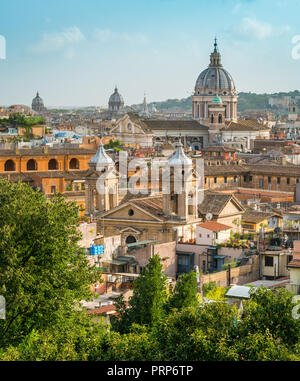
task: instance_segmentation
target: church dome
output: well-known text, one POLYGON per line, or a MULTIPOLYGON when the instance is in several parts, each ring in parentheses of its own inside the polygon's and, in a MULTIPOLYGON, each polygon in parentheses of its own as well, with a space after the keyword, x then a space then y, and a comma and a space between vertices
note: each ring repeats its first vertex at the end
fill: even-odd
POLYGON ((98 166, 101 167, 109 166, 114 164, 114 163, 110 156, 107 155, 104 149, 102 142, 99 143, 98 149, 95 155, 90 159, 89 164, 93 164, 98 166))
POLYGON ((234 82, 232 76, 222 67, 221 60, 221 56, 218 50, 217 43, 215 39, 214 50, 210 57, 210 64, 208 68, 201 72, 196 82, 195 89, 195 95, 205 95, 212 94, 229 95, 236 94, 236 90, 234 82))
POLYGON ((124 106, 124 102, 123 98, 121 94, 120 95, 116 86, 114 93, 110 96, 109 101, 109 109, 112 111, 117 111, 119 108, 124 106))
POLYGON ((217 94, 212 101, 213 104, 222 104, 222 100, 217 94))
POLYGON ((181 143, 179 143, 175 152, 170 156, 168 160, 168 164, 170 167, 192 166, 192 160, 188 157, 185 154, 182 147, 183 147, 181 143))
POLYGON ((38 91, 36 96, 32 101, 32 109, 38 111, 42 111, 40 110, 44 109, 44 104, 43 99, 39 96, 39 92, 38 91))

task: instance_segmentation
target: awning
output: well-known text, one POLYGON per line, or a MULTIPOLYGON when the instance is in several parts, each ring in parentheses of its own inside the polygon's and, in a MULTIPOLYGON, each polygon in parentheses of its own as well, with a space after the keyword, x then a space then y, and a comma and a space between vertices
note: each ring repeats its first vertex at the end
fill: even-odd
POLYGON ((136 263, 136 259, 133 257, 129 257, 121 256, 116 259, 103 259, 102 261, 103 263, 107 263, 115 265, 123 265, 127 264, 131 262, 131 264, 132 264, 136 263))
POLYGON ((186 252, 176 251, 176 255, 189 255, 187 256, 195 255, 195 252, 186 252))
POLYGON ((225 295, 225 297, 241 298, 248 299, 250 298, 250 294, 251 288, 252 287, 234 285, 236 286, 232 286, 225 295))
POLYGON ((133 243, 127 244, 128 249, 129 248, 138 246, 143 245, 152 244, 158 242, 157 240, 148 240, 146 241, 141 241, 133 243))

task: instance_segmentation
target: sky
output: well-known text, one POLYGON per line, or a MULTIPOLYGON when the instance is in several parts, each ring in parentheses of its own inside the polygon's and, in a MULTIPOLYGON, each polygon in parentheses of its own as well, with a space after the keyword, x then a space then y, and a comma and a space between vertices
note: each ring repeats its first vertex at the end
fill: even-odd
POLYGON ((223 66, 232 74, 238 91, 249 91, 258 93, 300 90, 300 47, 300 21, 300 0, 96 0, 0 0, 0 105, 21 104, 29 105, 38 90, 47 107, 80 106, 106 106, 116 84, 127 105, 141 103, 145 92, 148 102, 187 97, 192 94, 198 74, 209 65, 209 56, 213 48, 213 40, 217 35, 223 66), (1 54, 4 38, 6 42, 5 59, 1 59, 1 54), (293 48, 299 54, 292 54, 293 48))

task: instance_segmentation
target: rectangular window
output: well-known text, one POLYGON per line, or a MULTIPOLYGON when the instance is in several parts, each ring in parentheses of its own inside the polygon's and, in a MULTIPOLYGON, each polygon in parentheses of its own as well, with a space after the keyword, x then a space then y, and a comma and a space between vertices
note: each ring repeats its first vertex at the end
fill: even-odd
POLYGON ((207 234, 207 238, 211 237, 209 236, 211 235, 207 234))
POLYGON ((244 182, 247 182, 247 176, 244 176, 244 182))
POLYGON ((271 184, 272 180, 270 176, 268 178, 268 183, 271 184))
POLYGON ((237 176, 234 176, 234 183, 238 182, 237 181, 237 176))
POLYGON ((214 182, 216 185, 217 181, 217 177, 214 178, 214 182))
POLYGON ((55 193, 56 191, 56 186, 51 186, 51 193, 55 193))
POLYGON ((268 267, 273 267, 273 257, 271 256, 265 256, 265 266, 268 267))
POLYGON ((287 178, 287 185, 290 185, 290 178, 287 178))
POLYGON ((277 177, 277 184, 280 184, 281 182, 281 178, 279 177, 277 177))
POLYGON ((224 179, 224 183, 227 183, 227 177, 225 175, 224 179))
POLYGON ((253 176, 249 176, 249 182, 252 182, 253 178, 253 176))
POLYGON ((207 178, 205 176, 205 184, 207 184, 207 178))

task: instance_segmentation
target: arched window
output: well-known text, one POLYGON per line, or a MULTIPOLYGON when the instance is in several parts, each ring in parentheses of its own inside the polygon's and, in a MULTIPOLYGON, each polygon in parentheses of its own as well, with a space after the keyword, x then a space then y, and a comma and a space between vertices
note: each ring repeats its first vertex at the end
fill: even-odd
POLYGON ((212 113, 211 118, 211 122, 213 125, 214 121, 214 115, 212 113))
POLYGON ((219 114, 218 119, 218 123, 221 124, 222 124, 222 116, 223 115, 219 114))
POLYGON ((72 158, 69 163, 69 169, 79 169, 79 160, 75 158, 72 158))
POLYGON ((56 159, 51 159, 48 163, 48 170, 58 170, 58 163, 56 159))
POLYGON ((37 163, 34 159, 30 159, 27 163, 27 170, 29 171, 33 171, 37 170, 37 163))
POLYGON ((14 171, 16 170, 15 163, 15 162, 11 160, 7 160, 5 163, 4 170, 7 171, 14 171))
POLYGON ((134 236, 130 235, 126 238, 126 244, 136 243, 134 242, 136 242, 136 238, 134 236))

